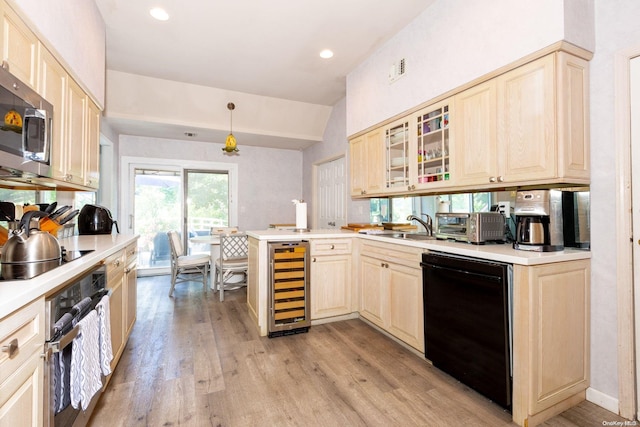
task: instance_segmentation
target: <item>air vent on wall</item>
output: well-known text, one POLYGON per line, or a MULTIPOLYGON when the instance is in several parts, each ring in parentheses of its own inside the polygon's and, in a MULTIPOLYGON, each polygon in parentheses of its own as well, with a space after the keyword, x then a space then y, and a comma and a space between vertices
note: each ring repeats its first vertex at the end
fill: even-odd
POLYGON ((396 81, 398 79, 404 75, 406 71, 405 59, 403 57, 402 59, 391 65, 389 76, 389 81, 392 82, 396 81))

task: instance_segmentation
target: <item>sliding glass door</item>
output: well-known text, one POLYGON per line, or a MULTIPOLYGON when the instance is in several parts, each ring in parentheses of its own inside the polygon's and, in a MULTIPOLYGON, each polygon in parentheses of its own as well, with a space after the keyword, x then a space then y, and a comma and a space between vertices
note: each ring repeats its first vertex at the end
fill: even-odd
MULTIPOLYGON (((229 175, 223 171, 191 170, 185 170, 185 222, 189 237, 209 235, 212 227, 227 227, 229 223, 229 175)), ((210 252, 210 244, 196 243, 188 240, 187 245, 190 253, 210 252)))
POLYGON ((134 187, 133 232, 139 235, 138 246, 138 269, 149 273, 153 270, 160 272, 168 271, 170 264, 170 251, 167 230, 181 230, 182 226, 181 216, 182 180, 180 171, 164 169, 134 168, 134 187))
POLYGON ((176 229, 181 235, 186 253, 210 253, 210 244, 194 243, 190 239, 199 235, 208 235, 212 227, 228 226, 230 221, 230 176, 227 170, 186 169, 155 167, 145 165, 132 167, 133 212, 130 216, 132 233, 139 235, 138 246, 138 270, 143 275, 168 273, 170 266, 170 252, 167 231, 176 229))

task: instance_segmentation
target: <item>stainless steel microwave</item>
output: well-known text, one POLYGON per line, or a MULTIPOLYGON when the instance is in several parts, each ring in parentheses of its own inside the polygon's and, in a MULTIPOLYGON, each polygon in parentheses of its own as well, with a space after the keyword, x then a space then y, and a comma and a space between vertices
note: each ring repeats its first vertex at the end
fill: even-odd
POLYGON ((47 177, 51 175, 50 159, 52 135, 53 111, 53 106, 33 90, 14 76, 6 68, 0 67, 0 168, 23 173, 47 177))

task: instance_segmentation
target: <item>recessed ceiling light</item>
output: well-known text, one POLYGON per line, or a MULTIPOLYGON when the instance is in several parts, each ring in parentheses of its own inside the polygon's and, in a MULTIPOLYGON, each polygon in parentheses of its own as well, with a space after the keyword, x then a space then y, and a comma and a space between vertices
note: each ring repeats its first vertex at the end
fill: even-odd
POLYGON ((330 58, 335 54, 329 49, 325 49, 320 52, 320 57, 326 59, 330 58))
POLYGON ((157 8, 152 8, 150 11, 150 15, 154 18, 161 21, 165 21, 169 19, 169 15, 164 9, 156 7, 157 8))

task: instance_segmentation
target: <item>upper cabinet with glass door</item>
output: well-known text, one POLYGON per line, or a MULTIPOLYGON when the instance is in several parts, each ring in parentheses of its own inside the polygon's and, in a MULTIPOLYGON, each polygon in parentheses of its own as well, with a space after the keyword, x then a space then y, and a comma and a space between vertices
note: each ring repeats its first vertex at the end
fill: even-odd
POLYGON ((413 118, 416 128, 416 146, 412 155, 412 164, 415 175, 412 176, 410 190, 440 187, 450 185, 450 132, 449 122, 450 116, 449 99, 440 103, 430 106, 418 112, 413 118))
POLYGON ((406 190, 409 184, 410 175, 409 166, 410 138, 410 122, 408 118, 404 118, 401 120, 393 123, 385 127, 385 192, 394 192, 406 190))

